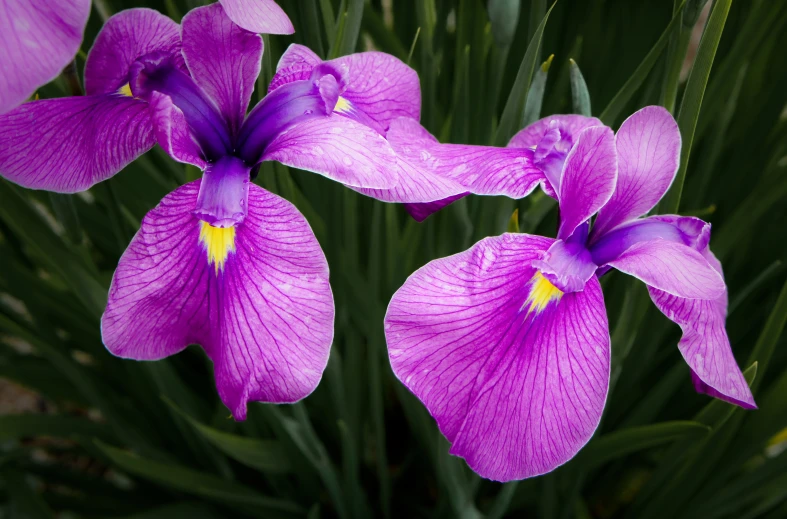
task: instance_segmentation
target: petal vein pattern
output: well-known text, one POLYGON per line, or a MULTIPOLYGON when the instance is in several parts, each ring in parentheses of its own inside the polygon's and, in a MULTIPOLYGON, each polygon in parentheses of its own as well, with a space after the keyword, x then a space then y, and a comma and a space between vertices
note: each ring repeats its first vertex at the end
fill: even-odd
POLYGON ((531 292, 531 279, 537 274, 529 264, 546 250, 554 240, 521 234, 507 234, 483 240, 468 251, 432 262, 413 274, 393 297, 385 319, 385 329, 392 366, 397 377, 425 404, 452 446, 451 453, 465 458, 472 469, 486 478, 502 481, 525 478, 548 472, 570 459, 590 439, 598 424, 606 398, 609 376, 609 330, 599 283, 593 277, 583 292, 568 294, 539 312, 528 312, 524 304, 531 292))

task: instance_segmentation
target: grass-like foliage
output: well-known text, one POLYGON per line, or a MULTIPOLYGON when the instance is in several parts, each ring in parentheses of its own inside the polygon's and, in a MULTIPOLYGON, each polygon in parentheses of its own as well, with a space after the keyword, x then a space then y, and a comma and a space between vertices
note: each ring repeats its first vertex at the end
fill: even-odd
MULTIPOLYGON (((616 129, 629 114, 648 104, 669 108, 680 126, 683 145, 679 175, 657 212, 699 216, 713 224, 712 248, 723 264, 730 297, 727 327, 735 356, 753 390, 760 409, 749 412, 695 392, 677 346, 681 330, 653 307, 641 282, 613 272, 602 278, 612 337, 611 388, 601 425, 590 443, 569 463, 542 477, 500 485, 480 478, 449 451, 430 414, 391 373, 383 330, 385 306, 410 273, 433 259, 461 252, 481 238, 512 230, 554 237, 558 215, 555 202, 539 192, 517 202, 503 197, 466 197, 418 224, 398 205, 375 201, 321 177, 267 161, 255 182, 294 203, 309 221, 327 257, 336 305, 336 327, 329 365, 317 390, 300 403, 286 406, 251 403, 246 422, 234 422, 216 394, 210 360, 196 347, 160 362, 136 362, 113 357, 102 345, 99 322, 113 270, 144 215, 169 191, 200 175, 196 168, 175 163, 157 146, 109 180, 77 196, 26 190, 0 179, 0 374, 3 390, 35 400, 35 407, 0 416, 0 518, 222 518, 227 517, 420 518, 778 518, 787 516, 787 345, 783 331, 787 316, 787 94, 787 2, 772 0, 599 1, 560 0, 553 6, 542 0, 281 0, 297 31, 291 36, 264 36, 265 54, 252 105, 264 94, 279 57, 291 42, 307 45, 325 59, 372 48, 396 55, 418 71, 423 95, 422 124, 443 142, 501 145, 532 120, 554 113, 591 113, 616 129)), ((148 5, 177 20, 201 0, 96 0, 76 67, 79 71, 104 17, 122 9, 148 5)), ((38 91, 41 98, 69 95, 75 78, 63 76, 38 91)))

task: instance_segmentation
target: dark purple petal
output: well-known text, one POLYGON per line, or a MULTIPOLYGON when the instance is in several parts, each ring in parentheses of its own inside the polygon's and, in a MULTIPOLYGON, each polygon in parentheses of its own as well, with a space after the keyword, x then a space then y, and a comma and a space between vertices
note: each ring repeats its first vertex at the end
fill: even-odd
POLYGON ((117 94, 102 95, 43 100, 26 103, 8 113, 0 115, 0 175, 24 187, 68 193, 86 190, 93 185, 114 175, 155 144, 147 102, 117 94))
POLYGON ((239 134, 236 145, 239 154, 249 165, 258 163, 270 143, 294 124, 313 118, 322 118, 331 114, 338 98, 338 84, 333 76, 327 75, 316 80, 305 80, 291 83, 270 93, 254 108, 246 119, 239 134))
POLYGON ((572 234, 579 225, 585 222, 607 202, 614 191, 617 173, 617 165, 613 131, 606 126, 596 126, 584 129, 579 134, 565 161, 558 191, 559 195, 561 224, 558 233, 558 238, 565 239, 572 234))
POLYGON ((333 114, 305 120, 296 124, 278 135, 267 147, 261 160, 274 160, 286 165, 314 172, 354 188, 389 189, 395 188, 399 181, 399 168, 398 159, 388 142, 375 131, 350 119, 333 114))
POLYGON ((396 376, 423 402, 452 446, 451 453, 465 458, 472 469, 487 478, 502 481, 525 478, 549 472, 570 459, 589 440, 598 425, 608 389, 610 362, 608 325, 600 285, 594 277, 583 292, 542 299, 543 281, 530 266, 554 240, 521 234, 506 234, 480 241, 466 252, 433 261, 415 272, 395 294, 386 314, 385 329, 391 363, 396 376))
POLYGON ((721 296, 726 290, 723 278, 701 254, 689 246, 661 239, 636 243, 616 258, 607 262, 608 265, 628 274, 633 275, 652 287, 681 298, 714 300, 721 296))
POLYGON ((183 114, 172 102, 170 97, 154 91, 149 97, 149 108, 158 144, 173 158, 177 161, 194 165, 202 169, 208 166, 202 155, 202 151, 199 144, 195 140, 183 114))
POLYGON ((202 180, 194 214, 198 218, 212 226, 221 228, 232 227, 242 222, 246 216, 248 203, 250 178, 250 168, 239 159, 231 156, 226 156, 213 163, 209 164, 203 174, 202 180))
POLYGON ((236 134, 242 124, 260 69, 263 50, 262 38, 257 34, 249 32, 235 25, 226 15, 219 3, 191 10, 183 19, 183 53, 191 74, 195 81, 216 103, 221 114, 228 123, 231 133, 236 134))
POLYGON ((269 34, 294 34, 294 27, 285 12, 272 0, 219 0, 230 19, 236 24, 250 32, 269 34))
POLYGON ((121 11, 107 20, 98 35, 88 55, 85 67, 85 90, 88 95, 116 92, 130 81, 130 67, 137 59, 149 53, 158 52, 171 56, 180 68, 185 68, 181 54, 180 26, 169 18, 152 9, 142 8, 135 8, 121 11))
POLYGON ((193 343, 200 344, 214 363, 216 384, 219 394, 236 419, 245 420, 247 401, 294 402, 308 395, 316 386, 326 365, 333 334, 334 306, 328 278, 328 266, 318 243, 303 216, 288 202, 254 185, 250 186, 248 215, 231 240, 227 234, 233 229, 212 230, 229 239, 221 267, 209 261, 204 225, 192 215, 200 185, 199 179, 174 191, 146 216, 140 229, 121 259, 110 289, 108 305, 102 320, 102 337, 107 348, 117 356, 141 360, 156 360, 176 353, 193 343))
POLYGON ((645 214, 655 206, 671 185, 678 168, 680 159, 681 137, 677 124, 670 113, 661 106, 648 106, 631 115, 622 125, 615 136, 618 164, 618 176, 614 194, 609 201, 599 212, 594 224, 593 236, 600 236, 619 225, 645 214))
POLYGON ((49 82, 59 75, 62 69, 72 60, 79 49, 92 2, 88 0, 1 0, 0 5, 0 78, 0 113, 4 113, 18 105, 33 94, 36 88, 49 82))
POLYGON ((465 192, 453 196, 432 202, 422 203, 405 203, 404 206, 409 215, 418 222, 422 222, 432 214, 438 211, 456 201, 470 194, 469 192, 465 192))
POLYGON ((392 122, 387 137, 397 154, 417 169, 448 178, 465 187, 467 191, 480 195, 504 195, 516 199, 525 197, 545 178, 542 172, 532 164, 533 151, 523 149, 447 144, 441 144, 416 121, 408 118, 398 118, 392 122))

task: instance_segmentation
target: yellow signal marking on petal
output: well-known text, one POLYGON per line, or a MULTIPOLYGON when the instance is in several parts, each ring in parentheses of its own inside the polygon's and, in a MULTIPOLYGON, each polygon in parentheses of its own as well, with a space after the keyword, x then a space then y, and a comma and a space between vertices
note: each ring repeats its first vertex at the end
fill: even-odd
POLYGON ((337 100, 336 104, 333 111, 342 112, 347 112, 351 110, 351 105, 349 101, 343 97, 339 96, 337 100))
POLYGON ((559 301, 564 293, 556 287, 539 272, 537 272, 530 281, 531 290, 529 295, 523 306, 523 308, 529 304, 528 313, 535 311, 541 313, 551 301, 559 301))
POLYGON ((209 264, 215 265, 215 271, 218 276, 219 270, 223 270, 225 263, 230 252, 235 252, 235 239, 236 231, 235 227, 220 228, 214 227, 201 220, 200 240, 204 245, 209 264))
POLYGON ((118 89, 118 93, 125 96, 132 97, 133 97, 133 94, 130 87, 129 83, 126 83, 118 89))

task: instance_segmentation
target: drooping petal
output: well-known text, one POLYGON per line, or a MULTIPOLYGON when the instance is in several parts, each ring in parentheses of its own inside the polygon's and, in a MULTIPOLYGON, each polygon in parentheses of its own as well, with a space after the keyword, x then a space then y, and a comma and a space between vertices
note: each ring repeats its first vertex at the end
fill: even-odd
POLYGON ((390 189, 397 186, 399 180, 396 154, 386 140, 375 131, 354 121, 338 115, 332 115, 308 119, 298 123, 278 135, 266 148, 262 160, 275 160, 289 166, 314 172, 352 187, 382 189, 390 189))
POLYGON ((396 376, 424 403, 453 447, 450 453, 464 457, 472 468, 485 478, 504 481, 544 474, 569 460, 589 440, 598 425, 607 394, 610 367, 609 332, 599 281, 592 277, 584 292, 562 295, 547 290, 548 298, 534 293, 543 289, 530 263, 551 245, 551 239, 521 234, 506 234, 482 240, 465 252, 431 262, 413 274, 395 294, 386 313, 385 329, 391 363, 396 376))
POLYGON ((598 118, 567 114, 550 115, 527 126, 512 137, 507 146, 519 148, 534 148, 538 146, 544 136, 553 128, 559 128, 562 137, 568 140, 568 149, 572 146, 581 131, 587 127, 604 125, 598 118))
POLYGON ((137 157, 152 147, 155 142, 147 102, 118 94, 101 95, 42 100, 26 103, 8 113, 0 115, 0 175, 24 187, 67 193, 82 191, 114 175, 137 157))
POLYGON ((615 136, 618 164, 618 174, 615 192, 608 202, 600 211, 594 224, 593 235, 599 236, 619 225, 645 214, 655 206, 671 185, 677 171, 680 159, 681 137, 677 124, 670 113, 661 106, 648 106, 631 115, 622 125, 615 136))
POLYGON ((79 49, 91 6, 90 0, 62 0, 55 2, 48 0, 3 0, 0 4, 0 86, 0 114, 10 110, 31 96, 36 88, 49 82, 59 75, 62 69, 72 60, 79 49))
POLYGON ((180 162, 191 164, 203 169, 207 167, 207 163, 202 156, 200 145, 195 141, 184 115, 173 103, 169 96, 154 91, 149 98, 149 108, 157 142, 171 157, 180 162))
POLYGON ((431 215, 454 202, 470 194, 469 192, 465 192, 453 196, 432 202, 422 203, 405 203, 404 206, 409 215, 418 222, 422 222, 431 215))
MULTIPOLYGON (((679 343, 679 350, 691 369, 692 381, 697 391, 742 407, 748 409, 753 409, 757 407, 750 389, 733 355, 726 330, 727 292, 715 300, 696 300, 680 298, 659 290, 649 287, 650 296, 654 303, 664 315, 681 327, 683 335, 679 343)), ((705 249, 703 256, 721 275, 721 266, 709 250, 705 249)))
POLYGON ((85 67, 85 90, 88 95, 119 92, 117 91, 129 82, 129 74, 132 63, 142 56, 154 52, 159 52, 169 55, 181 68, 185 68, 181 52, 180 26, 169 18, 152 9, 142 8, 134 8, 121 11, 108 19, 99 33, 88 55, 85 67))
POLYGON ((272 0, 219 0, 231 21, 250 32, 269 34, 294 34, 294 27, 285 12, 272 0))
POLYGON ((107 348, 115 355, 141 360, 156 360, 176 353, 193 343, 200 344, 213 361, 219 394, 237 420, 245 419, 247 401, 294 402, 308 395, 316 386, 326 365, 333 334, 334 306, 328 279, 328 266, 320 247, 304 217, 288 202, 254 185, 250 186, 248 215, 231 239, 226 228, 214 236, 201 230, 202 223, 192 215, 200 184, 199 179, 174 191, 146 216, 139 231, 124 254, 114 275, 106 311, 102 319, 102 337, 107 348), (224 254, 221 267, 210 263, 208 252, 223 248, 224 254), (219 244, 208 241, 220 238, 228 241, 219 244))
POLYGON ((564 164, 558 189, 560 206, 560 226, 557 238, 565 239, 572 234, 579 225, 586 221, 608 201, 614 191, 617 173, 617 165, 613 131, 609 128, 604 126, 593 126, 581 131, 564 164))
POLYGON ((463 186, 470 192, 480 195, 504 195, 516 199, 526 197, 544 178, 543 173, 532 164, 532 150, 467 145, 441 144, 416 121, 409 118, 398 118, 393 121, 386 137, 393 147, 396 153, 417 169, 448 178, 463 186))
POLYGON ((260 72, 263 49, 262 39, 259 35, 240 28, 227 17, 221 5, 217 3, 191 10, 183 19, 183 53, 191 74, 195 81, 216 103, 221 113, 229 125, 231 133, 236 134, 242 123, 258 76, 260 72))
POLYGON ((606 263, 621 271, 636 277, 652 287, 681 298, 713 300, 721 296, 726 290, 723 278, 700 253, 688 246, 663 239, 658 239, 636 243, 618 257, 606 263))

